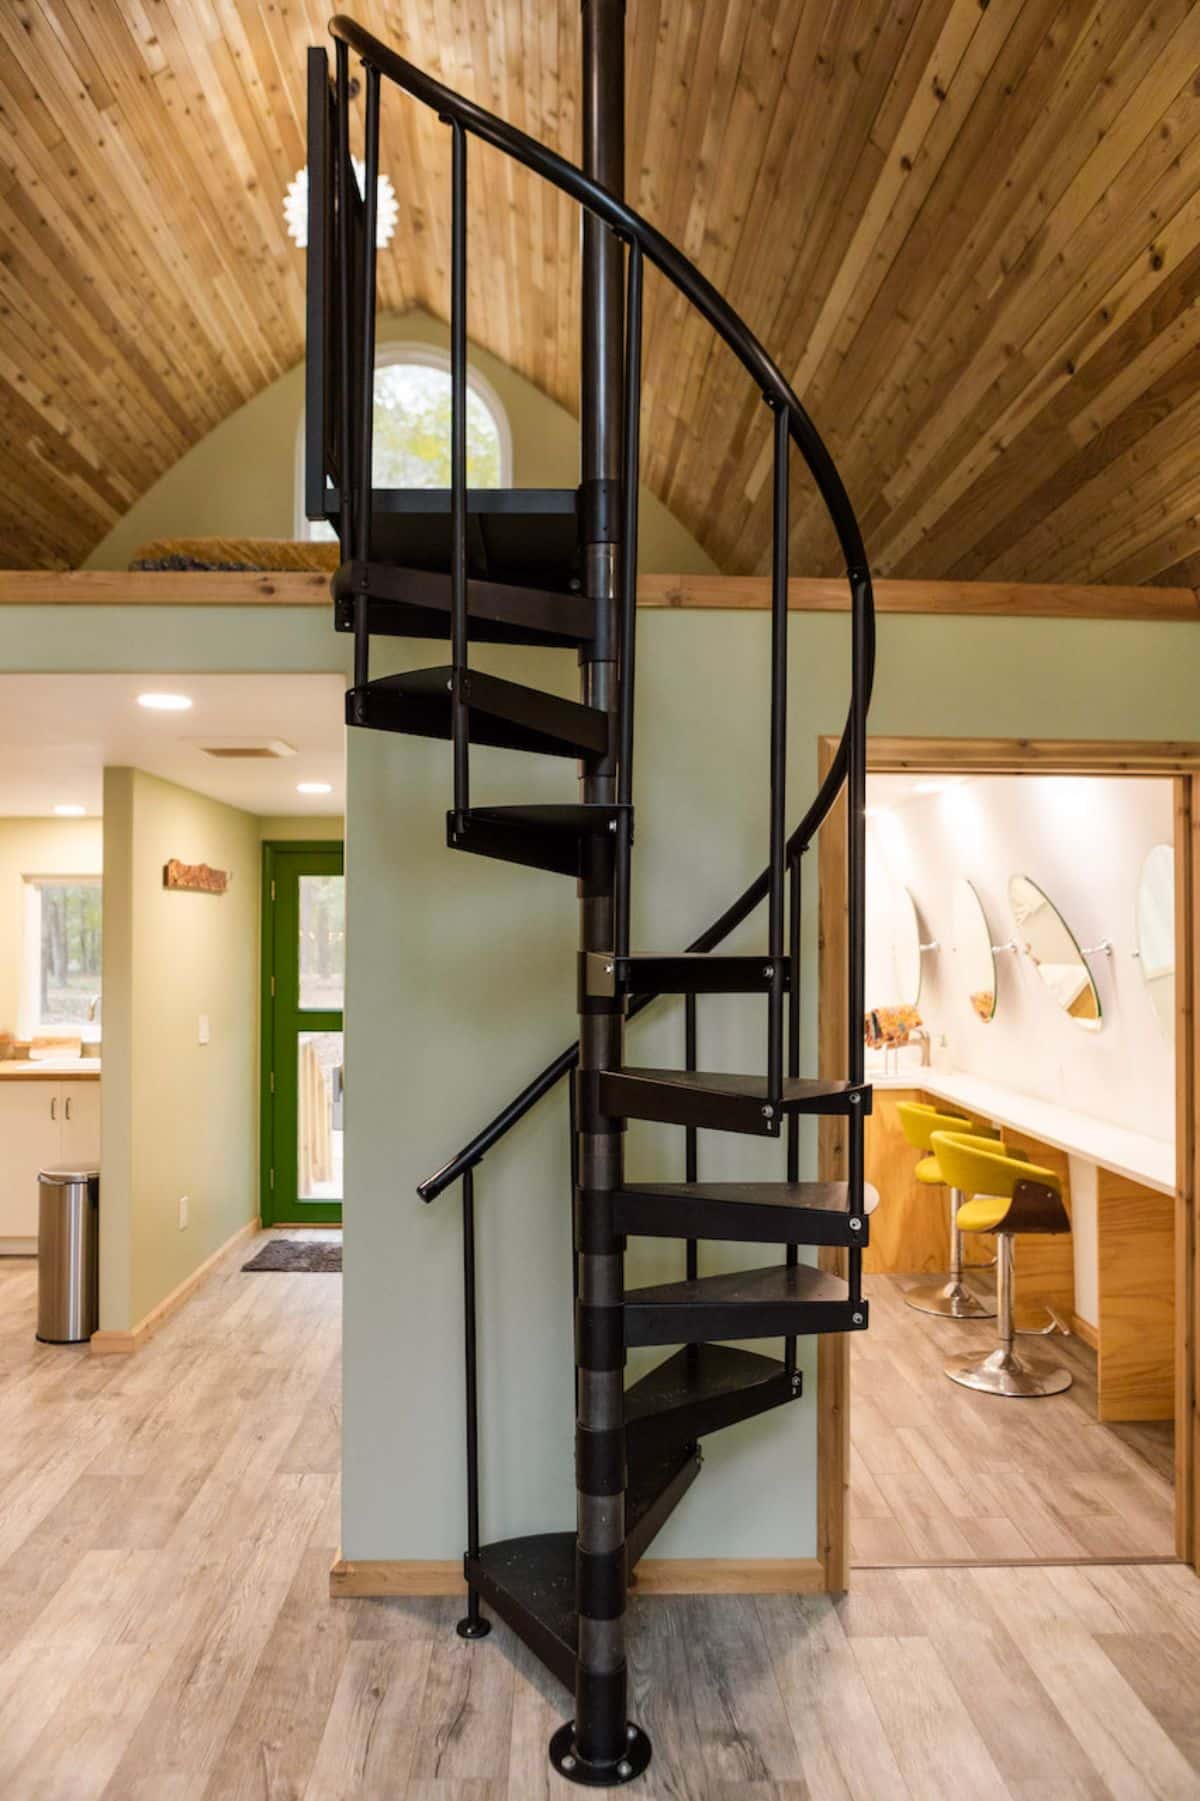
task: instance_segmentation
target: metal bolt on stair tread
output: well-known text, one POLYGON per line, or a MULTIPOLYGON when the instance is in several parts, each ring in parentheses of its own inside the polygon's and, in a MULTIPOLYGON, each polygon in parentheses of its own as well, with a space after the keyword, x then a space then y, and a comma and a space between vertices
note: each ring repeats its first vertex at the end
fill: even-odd
POLYGON ((568 1772, 574 1770, 576 1763, 576 1758, 569 1754, 562 1759, 562 1768, 568 1772))
POLYGON ((848 1222, 849 1229, 854 1232, 861 1231, 863 1222, 860 1218, 852 1216, 848 1222))
POLYGON ((774 1108, 770 1105, 764 1105, 761 1110, 762 1116, 767 1119, 774 1118, 774 1108))
POLYGON ((632 1775, 632 1765, 626 1760, 622 1760, 617 1767, 617 1772, 620 1777, 627 1779, 632 1775))
POLYGON ((861 1312, 855 1312, 852 1316, 852 1323, 856 1325, 862 1325, 864 1317, 861 1312))

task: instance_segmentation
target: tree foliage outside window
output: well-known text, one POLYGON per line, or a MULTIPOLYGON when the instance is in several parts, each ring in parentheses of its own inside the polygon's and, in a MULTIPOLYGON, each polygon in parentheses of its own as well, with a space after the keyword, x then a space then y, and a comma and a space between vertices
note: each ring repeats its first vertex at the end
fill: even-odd
MULTIPOLYGON (((374 388, 373 482, 383 489, 448 488, 451 482, 451 378, 447 369, 408 361, 382 364, 376 368, 374 388)), ((485 488, 499 487, 503 478, 500 427, 485 399, 472 387, 468 387, 467 422, 467 477, 469 486, 485 488)))
POLYGON ((80 881, 68 883, 40 882, 40 1023, 44 1026, 81 1023, 87 1020, 89 1004, 101 988, 101 887, 99 881, 80 881))

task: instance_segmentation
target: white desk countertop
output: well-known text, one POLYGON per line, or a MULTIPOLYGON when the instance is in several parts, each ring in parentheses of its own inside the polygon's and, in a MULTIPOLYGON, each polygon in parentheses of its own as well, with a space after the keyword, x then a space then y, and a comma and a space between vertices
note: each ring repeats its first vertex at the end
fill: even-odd
POLYGON ((1175 1143, 1161 1140, 958 1071, 942 1071, 914 1064, 902 1064, 897 1072, 867 1071, 867 1081, 880 1090, 914 1088, 953 1103, 995 1124, 1028 1133, 1031 1137, 1158 1192, 1175 1194, 1175 1143))

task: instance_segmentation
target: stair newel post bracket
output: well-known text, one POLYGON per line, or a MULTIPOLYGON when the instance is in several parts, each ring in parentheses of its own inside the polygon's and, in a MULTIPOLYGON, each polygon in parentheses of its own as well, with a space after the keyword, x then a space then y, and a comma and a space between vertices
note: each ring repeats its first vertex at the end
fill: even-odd
MULTIPOLYGON (((479 1493, 477 1363, 477 1318, 475 1260, 474 1168, 468 1168, 462 1178, 462 1223, 464 1270, 464 1340, 467 1504, 468 1523, 465 1572, 470 1585, 472 1566, 480 1553, 480 1516, 479 1493)), ((461 1638, 475 1639, 487 1636, 491 1623, 481 1615, 478 1590, 471 1584, 468 1591, 468 1612, 455 1628, 461 1638)))
POLYGON ((467 137, 461 122, 450 121, 452 136, 451 414, 451 593, 453 808, 459 819, 469 810, 469 743, 467 643, 468 623, 467 552, 467 137))

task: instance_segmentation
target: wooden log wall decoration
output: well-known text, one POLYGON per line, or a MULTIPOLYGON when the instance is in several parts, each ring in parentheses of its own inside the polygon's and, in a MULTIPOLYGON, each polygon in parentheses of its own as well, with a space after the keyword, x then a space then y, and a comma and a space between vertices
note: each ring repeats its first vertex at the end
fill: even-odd
POLYGON ((177 859, 170 859, 163 869, 163 886, 169 891, 192 892, 221 895, 226 892, 232 879, 230 872, 213 868, 205 864, 189 865, 177 859))

